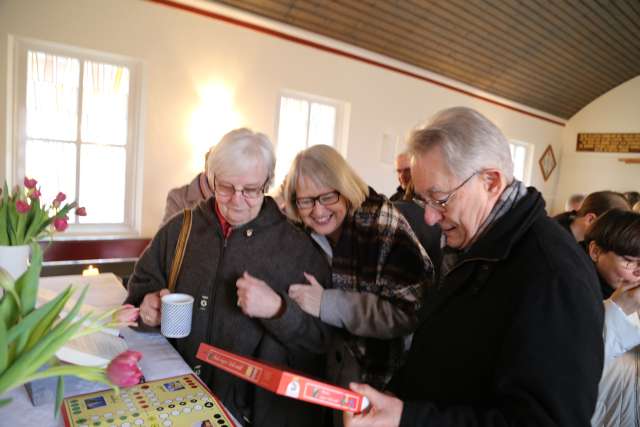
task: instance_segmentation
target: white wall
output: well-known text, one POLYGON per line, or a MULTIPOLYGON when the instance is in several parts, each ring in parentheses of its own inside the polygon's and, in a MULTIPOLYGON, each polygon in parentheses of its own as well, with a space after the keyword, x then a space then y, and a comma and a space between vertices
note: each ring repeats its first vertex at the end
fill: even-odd
MULTIPOLYGON (((381 141, 384 132, 404 137, 411 128, 441 109, 461 105, 476 108, 500 126, 508 138, 535 143, 533 184, 541 190, 549 202, 553 200, 557 172, 544 184, 536 160, 549 143, 559 152, 563 127, 435 85, 360 62, 280 39, 227 23, 148 2, 125 0, 64 0, 48 1, 26 0, 0 0, 0 99, 7 99, 8 39, 10 34, 109 52, 143 60, 145 69, 144 173, 142 210, 142 236, 153 235, 162 216, 167 189, 189 181, 201 166, 203 148, 194 146, 189 134, 191 116, 202 104, 198 89, 209 82, 221 82, 233 92, 233 107, 238 118, 236 123, 219 123, 220 127, 244 124, 275 138, 277 105, 280 90, 289 89, 345 101, 351 106, 347 159, 368 183, 379 191, 390 194, 396 186, 393 166, 380 162, 381 141)), ((7 109, 3 102, 0 109, 0 177, 7 174, 7 109)), ((266 25, 303 34, 307 33, 261 19, 266 25)), ((200 6, 225 11, 224 7, 193 1, 200 6)), ((362 51, 337 42, 333 45, 367 55, 362 51)), ((398 66, 398 62, 367 54, 398 66)), ((255 19, 239 12, 233 12, 238 16, 255 19)), ((326 38, 308 36, 326 43, 326 38)), ((414 72, 418 69, 401 65, 414 72)))
POLYGON ((599 190, 632 191, 640 191, 640 164, 626 164, 618 161, 619 158, 638 157, 638 154, 576 152, 577 133, 640 133, 640 75, 615 88, 593 101, 572 117, 567 123, 562 135, 562 157, 556 201, 553 206, 556 213, 564 210, 564 203, 571 194, 578 193, 587 194, 599 190))

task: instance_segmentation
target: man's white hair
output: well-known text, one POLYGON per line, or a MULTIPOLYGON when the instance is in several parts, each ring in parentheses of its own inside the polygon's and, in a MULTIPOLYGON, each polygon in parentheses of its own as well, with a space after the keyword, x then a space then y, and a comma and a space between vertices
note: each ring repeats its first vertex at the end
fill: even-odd
POLYGON ((449 169, 460 179, 464 179, 476 172, 491 168, 500 170, 509 184, 513 179, 513 164, 508 141, 501 131, 488 119, 473 109, 462 107, 455 107, 438 112, 426 126, 413 132, 409 139, 409 150, 413 155, 425 153, 436 147, 440 147, 449 169))

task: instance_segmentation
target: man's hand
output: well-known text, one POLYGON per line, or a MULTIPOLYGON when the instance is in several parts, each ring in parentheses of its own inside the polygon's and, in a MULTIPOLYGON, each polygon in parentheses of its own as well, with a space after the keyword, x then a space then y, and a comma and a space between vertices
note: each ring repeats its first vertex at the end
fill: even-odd
POLYGON ((359 414, 354 414, 345 412, 343 416, 344 427, 398 427, 400 423, 403 407, 403 402, 397 398, 384 394, 365 384, 350 383, 350 389, 367 397, 369 401, 369 407, 359 414))
POLYGON ((161 317, 161 298, 165 295, 171 294, 168 289, 163 289, 156 292, 146 294, 140 306, 140 318, 145 325, 152 327, 156 327, 160 325, 161 317))
POLYGON ((640 283, 637 282, 633 283, 623 283, 614 291, 610 298, 620 307, 627 316, 640 310, 640 283))
POLYGON ((311 285, 303 284, 292 284, 289 288, 288 295, 300 306, 302 310, 316 317, 320 317, 320 310, 322 295, 324 289, 318 282, 314 276, 305 272, 304 275, 311 285))
POLYGON ((238 300, 237 304, 246 315, 250 317, 267 318, 274 318, 280 311, 283 304, 282 298, 270 287, 263 281, 251 276, 246 270, 241 278, 239 278, 236 283, 238 300))

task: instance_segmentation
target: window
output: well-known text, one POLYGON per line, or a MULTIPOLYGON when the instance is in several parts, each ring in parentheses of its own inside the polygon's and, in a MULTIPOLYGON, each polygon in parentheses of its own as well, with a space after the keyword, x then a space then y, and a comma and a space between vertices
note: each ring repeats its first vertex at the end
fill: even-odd
POLYGON ((36 178, 42 187, 43 199, 49 203, 60 190, 67 195, 68 200, 75 200, 88 211, 86 217, 69 216, 70 234, 133 234, 138 228, 139 223, 135 201, 137 152, 139 97, 137 92, 139 63, 121 57, 41 42, 17 40, 15 46, 15 63, 14 94, 16 102, 12 172, 13 182, 21 182, 24 176, 36 178))
POLYGON ((323 144, 331 146, 340 151, 344 148, 341 140, 344 134, 345 112, 346 108, 344 103, 303 94, 288 92, 280 97, 276 154, 277 161, 276 165, 275 182, 278 186, 287 174, 293 160, 298 152, 314 145, 323 144))
POLYGON ((518 141, 510 141, 509 144, 514 167, 514 177, 528 185, 530 185, 531 168, 533 155, 533 148, 532 144, 518 141))

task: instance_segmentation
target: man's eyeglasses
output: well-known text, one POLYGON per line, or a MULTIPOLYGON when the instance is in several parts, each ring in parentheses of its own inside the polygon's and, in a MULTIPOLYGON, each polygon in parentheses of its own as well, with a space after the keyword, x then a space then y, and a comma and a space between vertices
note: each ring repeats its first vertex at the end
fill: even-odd
POLYGON ((228 184, 219 182, 214 177, 214 192, 220 196, 225 197, 232 197, 236 192, 240 192, 242 196, 248 199, 256 199, 260 197, 264 194, 264 189, 266 185, 266 181, 262 186, 256 187, 244 187, 238 190, 235 186, 228 184))
POLYGON ((424 197, 420 199, 424 204, 432 208, 441 212, 445 211, 448 204, 453 198, 458 190, 459 190, 476 175, 480 172, 476 171, 459 185, 453 189, 447 192, 442 193, 448 193, 446 197, 442 199, 435 199, 428 197, 424 197))
POLYGON ((337 203, 340 197, 340 193, 336 191, 325 193, 315 197, 310 197, 296 198, 295 201, 296 204, 299 209, 304 210, 312 209, 315 205, 316 201, 324 206, 328 206, 337 203))

